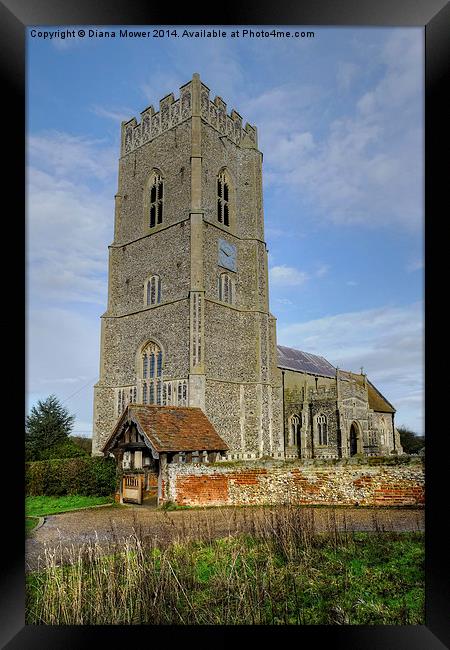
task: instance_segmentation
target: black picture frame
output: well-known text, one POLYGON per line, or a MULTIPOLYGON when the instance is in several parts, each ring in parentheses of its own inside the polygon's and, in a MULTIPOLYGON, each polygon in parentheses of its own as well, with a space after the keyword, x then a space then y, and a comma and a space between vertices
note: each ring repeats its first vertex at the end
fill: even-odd
POLYGON ((448 136, 447 123, 448 103, 444 99, 449 79, 450 43, 450 6, 443 0, 319 0, 293 3, 288 1, 231 3, 211 6, 189 3, 173 9, 163 3, 146 3, 139 0, 79 1, 71 3, 58 0, 4 0, 0 5, 0 63, 2 67, 3 151, 5 170, 3 198, 10 198, 12 209, 4 210, 4 247, 4 317, 2 321, 4 348, 3 399, 3 532, 4 548, 0 595, 0 646, 13 649, 90 647, 97 643, 111 648, 140 641, 150 643, 227 646, 231 641, 326 645, 331 648, 344 647, 350 650, 368 649, 431 650, 450 647, 448 557, 449 553, 445 530, 447 506, 446 482, 448 459, 445 443, 445 407, 448 391, 445 382, 446 321, 440 310, 446 295, 437 288, 438 279, 445 278, 446 238, 440 235, 440 226, 448 211, 448 136), (24 300, 18 287, 25 288, 24 259, 17 244, 25 241, 25 152, 25 29, 32 25, 74 25, 78 24, 233 25, 377 26, 423 26, 425 42, 425 157, 426 171, 425 194, 425 242, 426 264, 425 287, 426 431, 427 435, 426 468, 427 503, 426 510, 426 621, 425 626, 307 626, 293 629, 271 628, 182 628, 160 629, 144 627, 44 626, 25 626, 24 496, 22 485, 23 437, 19 414, 25 412, 23 397, 18 389, 25 375, 24 341, 26 316, 20 321, 24 300))

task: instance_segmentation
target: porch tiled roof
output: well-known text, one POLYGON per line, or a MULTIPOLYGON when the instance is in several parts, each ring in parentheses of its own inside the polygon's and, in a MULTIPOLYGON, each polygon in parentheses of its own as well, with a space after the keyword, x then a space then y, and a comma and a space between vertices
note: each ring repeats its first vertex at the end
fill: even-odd
POLYGON ((102 449, 105 453, 111 449, 127 422, 134 422, 144 439, 157 452, 199 451, 203 450, 212 451, 225 451, 229 448, 218 434, 210 421, 200 408, 130 404, 121 416, 108 440, 102 449))

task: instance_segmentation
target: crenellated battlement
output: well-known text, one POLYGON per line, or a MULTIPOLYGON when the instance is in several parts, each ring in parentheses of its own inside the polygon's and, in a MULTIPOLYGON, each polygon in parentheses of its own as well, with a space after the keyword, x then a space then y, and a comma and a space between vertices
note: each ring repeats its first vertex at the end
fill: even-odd
POLYGON ((152 104, 141 113, 140 123, 135 118, 122 122, 121 157, 128 154, 167 131, 195 115, 199 116, 223 136, 239 146, 257 148, 257 128, 247 123, 243 129, 242 117, 233 109, 228 116, 227 111, 227 106, 221 97, 216 96, 214 100, 210 100, 210 89, 201 82, 198 74, 194 74, 192 80, 180 87, 180 94, 177 100, 172 92, 159 101, 159 111, 156 113, 152 104))

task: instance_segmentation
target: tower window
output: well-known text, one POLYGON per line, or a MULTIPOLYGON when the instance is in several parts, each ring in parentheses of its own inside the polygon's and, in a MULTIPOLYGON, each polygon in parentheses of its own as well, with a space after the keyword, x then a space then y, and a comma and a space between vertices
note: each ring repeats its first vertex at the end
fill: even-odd
POLYGON ((161 381, 163 372, 162 361, 162 351, 155 343, 151 342, 146 345, 142 351, 140 376, 142 389, 142 402, 145 404, 156 404, 160 405, 162 402, 162 383, 161 381))
POLYGON ((325 415, 319 415, 317 418, 319 445, 328 445, 327 419, 325 415))
POLYGON ((159 276, 155 275, 148 279, 145 284, 145 305, 149 306, 161 303, 161 280, 159 276))
POLYGON ((158 173, 154 173, 153 180, 150 190, 150 208, 149 221, 150 229, 163 222, 163 181, 162 176, 158 173))
POLYGON ((116 415, 120 416, 128 405, 137 402, 137 390, 136 386, 132 386, 127 388, 118 388, 116 395, 116 415))
POLYGON ((234 303, 234 286, 233 281, 230 275, 226 273, 222 273, 219 277, 218 284, 218 296, 220 301, 232 304, 234 303))
POLYGON ((223 225, 228 226, 230 221, 229 212, 229 183, 224 172, 219 174, 217 181, 217 218, 219 223, 223 223, 223 225))

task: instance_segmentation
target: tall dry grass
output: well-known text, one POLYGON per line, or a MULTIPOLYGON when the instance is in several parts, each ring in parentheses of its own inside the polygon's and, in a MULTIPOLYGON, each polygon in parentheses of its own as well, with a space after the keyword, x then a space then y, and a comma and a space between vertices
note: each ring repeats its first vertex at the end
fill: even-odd
MULTIPOLYGON (((56 625, 173 624, 335 624, 358 623, 396 624, 420 623, 420 603, 401 601, 390 608, 371 592, 371 574, 361 579, 361 594, 357 593, 358 581, 352 563, 365 543, 369 545, 373 556, 382 558, 388 551, 390 543, 398 543, 400 533, 383 531, 376 521, 372 523, 379 534, 365 537, 350 531, 341 512, 339 524, 334 511, 329 515, 325 532, 317 533, 314 511, 288 505, 272 508, 246 511, 238 526, 230 512, 229 528, 230 536, 216 540, 211 516, 201 521, 184 518, 176 541, 161 548, 148 530, 135 526, 133 535, 121 540, 112 535, 108 544, 98 539, 79 548, 62 544, 45 552, 45 568, 28 576, 27 623, 56 625)), ((413 593, 405 582, 404 593, 413 593)), ((417 583, 414 598, 420 598, 417 583)))

